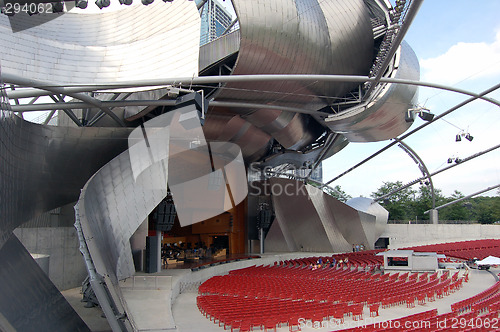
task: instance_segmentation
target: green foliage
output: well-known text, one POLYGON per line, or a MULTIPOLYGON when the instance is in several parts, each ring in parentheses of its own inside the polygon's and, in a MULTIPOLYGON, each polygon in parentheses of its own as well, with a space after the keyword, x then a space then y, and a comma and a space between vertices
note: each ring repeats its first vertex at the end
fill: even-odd
MULTIPOLYGON (((465 201, 458 202, 447 207, 443 208, 439 210, 439 218, 443 220, 467 220, 467 221, 471 220, 471 212, 470 212, 472 204, 471 204, 470 200, 463 200, 465 201)), ((464 197, 462 193, 456 190, 455 190, 454 194, 450 197, 446 199, 445 203, 451 202, 464 197)))
POLYGON ((340 201, 345 203, 348 200, 352 198, 351 196, 344 192, 340 186, 338 185, 337 184, 334 188, 326 187, 323 190, 329 194, 330 195, 336 198, 340 201))
MULTIPOLYGON (((340 201, 345 203, 348 200, 352 198, 352 197, 342 190, 342 188, 338 185, 336 185, 336 186, 332 188, 328 186, 322 187, 322 190, 329 195, 334 197, 340 201)), ((307 184, 320 188, 321 184, 315 181, 307 181, 307 184)))
MULTIPOLYGON (((424 214, 424 212, 432 208, 432 193, 429 186, 421 186, 418 190, 414 190, 410 187, 402 190, 394 194, 379 202, 383 207, 389 211, 389 220, 429 220, 429 214, 424 214)), ((488 224, 500 222, 500 191, 497 191, 498 196, 492 197, 479 196, 467 199, 453 204, 439 210, 439 220, 452 220, 478 222, 484 224, 488 224)), ((457 200, 465 196, 460 192, 456 191, 449 197, 444 197, 440 189, 434 188, 435 207, 457 200)), ((395 182, 385 182, 376 192, 372 193, 371 197, 377 199, 403 186, 401 181, 395 182)))
MULTIPOLYGON (((408 187, 388 197, 380 202, 389 213, 389 219, 394 220, 407 220, 414 219, 415 215, 414 210, 414 204, 416 191, 408 187)), ((375 199, 381 197, 403 186, 401 180, 396 182, 386 182, 375 192, 370 196, 375 199)))

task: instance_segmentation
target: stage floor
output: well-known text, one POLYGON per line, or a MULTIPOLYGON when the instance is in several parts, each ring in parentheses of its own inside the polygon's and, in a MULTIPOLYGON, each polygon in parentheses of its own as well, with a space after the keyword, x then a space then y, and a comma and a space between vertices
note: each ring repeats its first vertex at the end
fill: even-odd
POLYGON ((162 266, 162 270, 179 269, 195 269, 204 266, 210 266, 210 264, 215 264, 226 263, 234 261, 252 258, 260 258, 260 255, 250 254, 226 254, 228 255, 217 257, 211 257, 196 259, 191 259, 180 261, 175 264, 168 264, 162 266))

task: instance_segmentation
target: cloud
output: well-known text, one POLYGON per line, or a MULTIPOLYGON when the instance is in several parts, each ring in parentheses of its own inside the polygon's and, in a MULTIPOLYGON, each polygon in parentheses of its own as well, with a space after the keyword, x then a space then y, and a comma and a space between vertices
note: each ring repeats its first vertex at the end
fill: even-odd
POLYGON ((500 30, 496 35, 495 41, 489 44, 484 42, 478 43, 468 43, 460 42, 454 45, 445 53, 437 57, 428 59, 423 59, 420 61, 422 73, 422 80, 425 81, 452 85, 469 78, 472 79, 485 78, 500 75, 500 30))

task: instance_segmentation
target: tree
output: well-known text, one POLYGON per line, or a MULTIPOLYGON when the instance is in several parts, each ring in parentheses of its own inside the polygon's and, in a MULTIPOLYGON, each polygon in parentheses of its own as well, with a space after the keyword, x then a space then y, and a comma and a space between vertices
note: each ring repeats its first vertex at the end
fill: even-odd
POLYGON ((480 223, 485 224, 490 224, 500 220, 500 197, 488 197, 480 196, 471 199, 472 206, 471 210, 472 214, 472 217, 480 223))
MULTIPOLYGON (((430 186, 421 185, 419 189, 419 192, 414 202, 414 210, 415 214, 419 219, 423 220, 427 220, 430 218, 430 214, 424 214, 425 211, 432 209, 432 192, 430 186)), ((442 194, 442 192, 440 189, 434 188, 435 206, 441 205, 445 203, 445 198, 442 194)))
MULTIPOLYGON (((439 211, 439 215, 441 220, 471 220, 470 217, 471 214, 470 211, 472 205, 469 200, 464 200, 451 205, 444 208, 439 211)), ((446 203, 451 202, 464 197, 464 195, 459 191, 455 190, 451 197, 445 199, 446 203)))
POLYGON ((340 201, 345 203, 348 200, 352 198, 351 196, 344 192, 340 186, 338 185, 337 185, 333 188, 327 186, 323 188, 324 191, 330 195, 336 198, 340 201))
MULTIPOLYGON (((398 191, 379 202, 389 213, 389 219, 394 220, 411 220, 415 216, 413 208, 414 197, 417 192, 409 187, 398 191)), ((403 185, 401 181, 395 182, 384 182, 382 186, 370 196, 374 199, 382 197, 402 187, 403 185)))
POLYGON ((334 188, 327 186, 321 188, 321 184, 315 181, 307 181, 307 184, 311 185, 315 187, 320 188, 327 194, 334 197, 340 201, 345 203, 348 200, 352 198, 351 196, 344 192, 340 186, 338 185, 337 184, 334 188))

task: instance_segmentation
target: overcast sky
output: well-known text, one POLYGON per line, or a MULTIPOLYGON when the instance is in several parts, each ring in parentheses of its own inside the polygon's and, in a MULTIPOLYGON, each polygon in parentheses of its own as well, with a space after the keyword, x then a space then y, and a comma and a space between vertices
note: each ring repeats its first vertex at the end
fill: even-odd
MULTIPOLYGON (((449 85, 476 92, 480 92, 500 82, 500 21, 497 16, 500 11, 500 1, 494 0, 479 1, 451 0, 425 0, 405 39, 417 54, 421 68, 421 80, 449 85)), ((500 144, 500 109, 492 104, 482 101, 476 101, 458 110, 438 121, 406 139, 406 143, 418 153, 431 173, 446 166, 448 158, 463 158, 500 144), (470 133, 474 137, 471 143, 463 138, 461 142, 455 142, 455 136, 462 131, 470 133)), ((416 165, 402 149, 395 146, 374 159, 336 181, 331 185, 340 185, 350 196, 369 196, 386 181, 401 181, 405 183, 422 176, 416 165)), ((433 177, 434 186, 442 190, 444 195, 450 196, 456 189, 466 195, 500 184, 500 148, 494 151, 433 177)), ((343 150, 324 162, 324 178, 325 182, 340 174, 382 147, 386 146, 390 141, 376 143, 351 143, 343 150)), ((468 97, 455 93, 420 87, 419 96, 419 103, 439 115, 468 97)), ((424 124, 423 120, 417 118, 410 130, 424 124)), ((487 95, 500 101, 500 90, 487 95)), ((497 195, 495 190, 484 194, 490 196, 497 195)))

